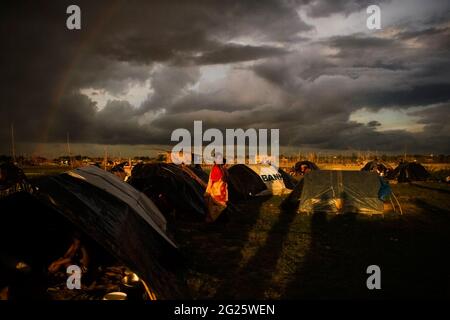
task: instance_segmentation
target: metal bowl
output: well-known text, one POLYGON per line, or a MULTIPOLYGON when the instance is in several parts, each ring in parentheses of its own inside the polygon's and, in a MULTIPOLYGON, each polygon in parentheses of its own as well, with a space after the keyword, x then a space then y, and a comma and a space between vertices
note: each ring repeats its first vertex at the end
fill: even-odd
POLYGON ((111 293, 107 293, 103 298, 103 300, 127 300, 127 294, 123 292, 109 292, 111 293))

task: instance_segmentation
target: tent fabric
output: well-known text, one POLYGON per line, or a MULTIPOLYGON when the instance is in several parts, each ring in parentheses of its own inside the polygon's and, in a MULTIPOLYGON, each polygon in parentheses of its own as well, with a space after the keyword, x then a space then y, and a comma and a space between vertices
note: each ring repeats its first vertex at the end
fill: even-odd
POLYGON ((200 165, 192 165, 188 167, 192 172, 206 184, 208 183, 209 175, 204 171, 200 165))
POLYGON ((291 174, 293 178, 293 180, 298 182, 307 172, 315 170, 320 170, 318 166, 314 163, 310 161, 301 161, 297 162, 291 170, 291 174), (302 166, 306 166, 306 169, 310 169, 308 170, 302 171, 302 166))
POLYGON ((276 195, 280 195, 286 193, 288 191, 284 183, 283 176, 278 169, 271 165, 267 164, 251 164, 247 165, 241 164, 232 165, 228 170, 229 196, 231 201, 238 201, 248 199, 255 196, 276 195))
POLYGON ((115 175, 107 172, 95 166, 90 166, 88 167, 83 167, 67 172, 67 174, 75 178, 80 179, 116 197, 124 202, 128 205, 144 219, 148 223, 164 237, 166 237, 165 233, 167 221, 153 202, 141 192, 134 188, 130 185, 122 181, 115 175))
POLYGON ((228 179, 229 197, 230 201, 238 201, 245 200, 258 195, 271 194, 267 189, 266 185, 255 171, 243 164, 237 164, 232 166, 228 170, 228 179))
MULTIPOLYGON (((323 212, 330 213, 338 213, 349 212, 367 214, 383 214, 383 202, 379 198, 379 194, 381 186, 380 178, 374 172, 356 171, 333 171, 325 170, 323 171, 312 171, 306 174, 302 182, 297 185, 293 193, 300 197, 300 203, 298 211, 309 213, 323 212)), ((292 196, 289 201, 293 201, 292 196)))
POLYGON ((287 189, 284 183, 282 174, 278 170, 278 169, 271 165, 267 164, 249 164, 248 167, 256 173, 257 173, 266 186, 267 190, 274 195, 281 195, 287 192, 287 189))
POLYGON ((0 198, 5 197, 11 194, 18 192, 24 191, 28 192, 32 192, 32 188, 27 179, 22 169, 10 162, 2 162, 0 165, 0 198))
POLYGON ((421 181, 427 180, 430 176, 429 172, 420 164, 415 162, 403 162, 398 165, 388 176, 389 179, 397 179, 398 182, 402 182, 421 181))
POLYGON ((203 196, 206 188, 206 184, 200 184, 201 179, 197 177, 195 180, 192 176, 193 172, 187 172, 175 164, 159 163, 154 163, 150 164, 142 164, 134 167, 131 176, 127 181, 129 184, 142 192, 152 199, 161 211, 167 216, 170 212, 174 210, 179 214, 194 214, 205 217, 207 210, 203 196))
POLYGON ((121 181, 117 177, 98 168, 91 167, 78 169, 56 176, 45 178, 37 183, 38 191, 35 196, 41 201, 54 209, 94 240, 110 254, 139 274, 156 291, 158 296, 162 298, 173 298, 178 296, 177 282, 175 274, 167 271, 178 257, 176 245, 171 241, 160 226, 164 219, 155 206, 149 205, 150 200, 121 181))
POLYGON ((281 174, 284 184, 287 189, 293 190, 295 187, 298 181, 295 178, 285 171, 283 169, 279 168, 278 171, 279 174, 281 174))
POLYGON ((362 171, 372 171, 376 172, 380 175, 384 176, 390 172, 392 168, 388 165, 382 162, 375 160, 374 160, 366 163, 361 170, 362 171))
POLYGON ((202 188, 206 188, 207 186, 208 181, 208 177, 205 172, 200 168, 196 168, 187 166, 182 164, 181 168, 185 174, 186 174, 191 178, 197 182, 202 188), (206 180, 205 178, 204 174, 205 175, 206 175, 206 180), (197 175, 200 174, 201 176, 197 175))

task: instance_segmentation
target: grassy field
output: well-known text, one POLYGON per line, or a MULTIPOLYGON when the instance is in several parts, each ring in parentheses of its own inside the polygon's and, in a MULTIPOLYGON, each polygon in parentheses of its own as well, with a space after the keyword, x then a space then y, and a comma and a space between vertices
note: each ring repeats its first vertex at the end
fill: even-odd
POLYGON ((28 167, 22 167, 26 176, 31 179, 34 178, 44 176, 54 175, 62 173, 71 169, 67 166, 64 167, 60 166, 30 166, 28 167))
POLYGON ((213 225, 206 225, 201 222, 179 222, 174 228, 177 241, 188 263, 188 282, 193 298, 222 299, 226 298, 241 299, 247 298, 268 299, 323 298, 430 298, 443 297, 450 298, 450 186, 438 183, 392 185, 403 207, 404 215, 391 213, 374 217, 348 215, 330 216, 318 215, 308 216, 280 210, 281 197, 266 198, 238 204, 236 210, 228 215, 228 219, 213 225), (369 291, 366 287, 366 268, 373 264, 380 265, 382 276, 382 290, 369 291))

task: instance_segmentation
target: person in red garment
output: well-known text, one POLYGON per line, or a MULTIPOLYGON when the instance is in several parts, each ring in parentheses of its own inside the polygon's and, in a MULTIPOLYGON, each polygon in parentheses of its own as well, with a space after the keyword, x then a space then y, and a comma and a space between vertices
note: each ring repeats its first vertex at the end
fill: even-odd
POLYGON ((210 173, 208 183, 205 194, 205 197, 208 209, 208 214, 206 218, 206 222, 214 222, 227 207, 228 197, 227 174, 226 161, 221 154, 217 155, 210 173))

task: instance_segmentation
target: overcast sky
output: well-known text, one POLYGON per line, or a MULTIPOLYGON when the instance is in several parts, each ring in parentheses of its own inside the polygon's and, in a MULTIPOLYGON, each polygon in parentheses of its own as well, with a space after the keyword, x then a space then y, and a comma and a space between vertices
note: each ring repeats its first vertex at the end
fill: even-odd
POLYGON ((450 4, 449 0, 333 1, 318 0, 190 1, 9 1, 2 4, 0 21, 2 34, 1 57, 0 153, 10 153, 10 124, 14 123, 17 144, 21 152, 45 152, 46 146, 65 141, 68 132, 73 144, 118 145, 133 151, 133 146, 169 145, 172 131, 177 128, 193 128, 193 120, 204 120, 204 128, 280 128, 280 144, 293 150, 309 148, 324 150, 372 150, 402 153, 406 146, 408 152, 427 153, 450 153, 450 4), (78 4, 81 9, 81 30, 71 31, 66 28, 66 9, 69 4, 78 4), (381 8, 382 30, 368 30, 366 7, 377 3, 381 8))

